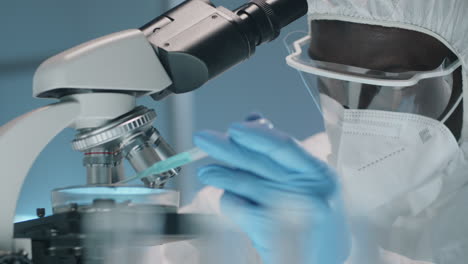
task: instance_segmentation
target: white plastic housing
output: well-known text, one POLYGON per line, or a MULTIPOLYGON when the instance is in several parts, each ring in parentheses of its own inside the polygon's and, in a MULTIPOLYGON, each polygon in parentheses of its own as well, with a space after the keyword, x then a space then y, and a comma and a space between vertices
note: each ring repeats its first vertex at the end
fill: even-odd
POLYGON ((162 91, 173 84, 152 47, 140 30, 134 29, 112 34, 83 44, 54 56, 41 64, 35 74, 33 84, 33 96, 38 97, 61 97, 63 89, 90 89, 105 92, 105 90, 134 92, 139 96, 150 94, 162 91))
POLYGON ((13 224, 16 208, 17 201, 24 181, 31 167, 38 156, 50 141, 61 131, 72 124, 75 119, 80 115, 80 106, 78 102, 69 101, 51 105, 32 111, 0 127, 0 162, 2 170, 2 184, 0 184, 0 198, 1 202, 0 207, 0 251, 8 251, 12 249, 13 245, 13 224))

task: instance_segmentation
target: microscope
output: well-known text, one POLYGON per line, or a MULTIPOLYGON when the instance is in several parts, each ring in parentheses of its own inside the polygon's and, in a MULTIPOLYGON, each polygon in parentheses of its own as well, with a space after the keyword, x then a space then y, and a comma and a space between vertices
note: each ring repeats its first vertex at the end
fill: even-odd
POLYGON ((2 200, 0 215, 0 264, 21 263, 104 263, 103 250, 118 236, 123 244, 130 242, 146 246, 194 238, 204 231, 200 226, 207 216, 178 214, 178 192, 163 188, 168 180, 179 173, 180 168, 144 178, 141 185, 115 185, 125 179, 123 166, 125 159, 138 174, 157 162, 173 156, 174 151, 153 125, 156 118, 155 110, 136 105, 136 98, 148 96, 160 101, 170 95, 190 92, 253 55, 257 46, 277 38, 282 28, 306 14, 307 0, 253 0, 233 11, 215 6, 208 0, 188 0, 138 29, 126 30, 85 43, 52 57, 39 66, 34 76, 33 95, 39 98, 55 98, 58 102, 30 112, 0 127, 0 162, 4 176, 0 188, 2 200), (38 219, 13 224, 18 196, 29 170, 40 153, 55 136, 67 127, 75 128, 77 133, 71 144, 74 150, 82 152, 87 182, 86 186, 66 187, 52 191, 53 214, 47 217, 42 209, 37 210, 38 219))

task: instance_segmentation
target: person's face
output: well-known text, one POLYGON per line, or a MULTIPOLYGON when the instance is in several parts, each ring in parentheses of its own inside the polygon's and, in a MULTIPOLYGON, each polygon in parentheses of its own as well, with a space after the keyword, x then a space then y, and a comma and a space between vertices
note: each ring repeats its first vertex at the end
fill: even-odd
MULTIPOLYGON (((330 20, 311 21, 311 45, 309 49, 309 56, 315 60, 330 62, 354 66, 373 70, 389 72, 424 71, 432 70, 440 66, 445 58, 454 58, 455 56, 446 46, 433 37, 419 32, 402 29, 330 20)), ((462 124, 463 104, 461 104, 449 120, 445 123, 457 139, 460 137, 462 124)), ((461 70, 457 70, 454 74, 454 80, 453 95, 459 95, 462 88, 461 70)), ((447 111, 453 107, 453 103, 448 106, 447 111)), ((455 102, 457 97, 450 101, 455 102)))

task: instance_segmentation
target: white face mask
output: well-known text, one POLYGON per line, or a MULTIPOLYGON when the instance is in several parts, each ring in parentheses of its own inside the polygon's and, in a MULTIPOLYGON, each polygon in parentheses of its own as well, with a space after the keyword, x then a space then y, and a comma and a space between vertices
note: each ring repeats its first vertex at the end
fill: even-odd
POLYGON ((353 213, 367 213, 426 184, 440 176, 439 172, 445 168, 457 152, 459 148, 457 142, 452 134, 444 124, 429 118, 412 114, 367 110, 347 110, 331 98, 321 95, 321 103, 327 132, 332 148, 332 154, 329 160, 342 176, 342 180, 345 198, 348 205, 353 213))

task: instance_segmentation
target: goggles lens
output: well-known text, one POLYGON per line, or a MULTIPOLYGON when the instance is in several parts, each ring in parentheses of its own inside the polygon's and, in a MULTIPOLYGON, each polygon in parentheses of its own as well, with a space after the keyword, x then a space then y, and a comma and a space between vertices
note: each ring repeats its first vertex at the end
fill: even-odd
POLYGON ((290 53, 286 60, 289 65, 299 71, 303 80, 315 103, 320 108, 320 94, 325 95, 333 99, 348 109, 363 109, 410 113, 421 115, 440 120, 453 98, 458 98, 460 95, 453 95, 453 78, 452 73, 461 66, 461 62, 447 59, 436 69, 429 71, 415 71, 398 73, 378 71, 351 66, 314 60, 310 58, 307 51, 310 45, 310 36, 304 33, 294 32, 289 35, 285 41, 290 53))

